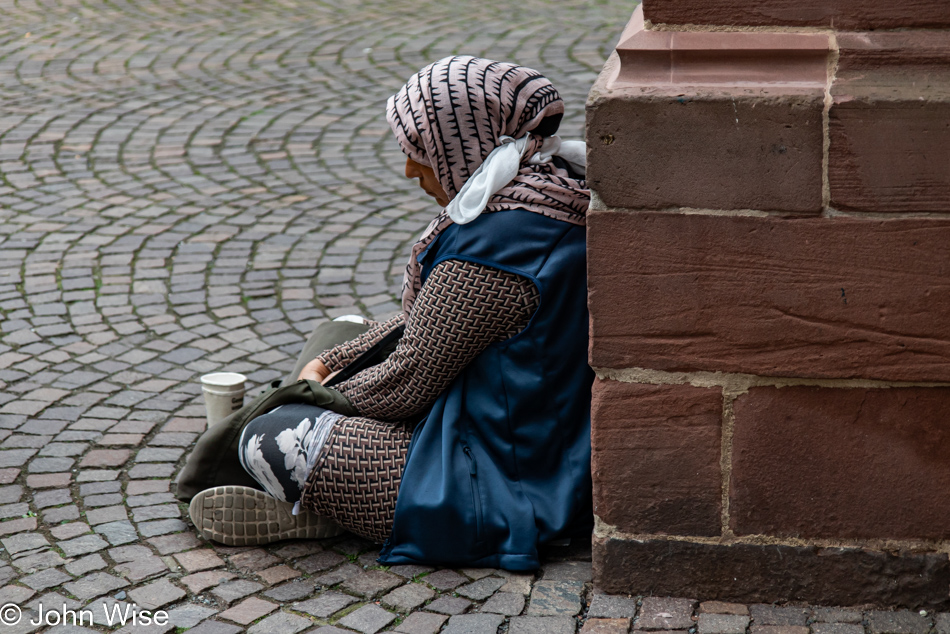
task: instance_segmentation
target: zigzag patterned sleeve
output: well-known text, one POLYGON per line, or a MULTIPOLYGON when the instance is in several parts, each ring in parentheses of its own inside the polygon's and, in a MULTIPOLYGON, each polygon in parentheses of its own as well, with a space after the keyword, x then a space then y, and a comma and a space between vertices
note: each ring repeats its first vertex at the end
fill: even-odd
POLYGON ((540 293, 532 281, 521 276, 471 262, 448 260, 435 267, 422 287, 406 324, 406 331, 392 355, 383 363, 363 371, 336 387, 362 415, 382 421, 397 421, 409 419, 431 405, 465 366, 492 343, 508 339, 526 327, 540 302, 540 293))
POLYGON ((400 314, 384 322, 375 322, 368 331, 351 340, 337 346, 323 353, 319 357, 330 371, 334 372, 343 368, 404 322, 404 314, 400 314))

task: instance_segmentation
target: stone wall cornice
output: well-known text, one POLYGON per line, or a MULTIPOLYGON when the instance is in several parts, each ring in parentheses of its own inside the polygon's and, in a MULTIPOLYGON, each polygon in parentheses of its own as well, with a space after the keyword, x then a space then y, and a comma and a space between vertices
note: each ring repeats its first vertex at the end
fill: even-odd
POLYGON ((747 86, 773 85, 809 87, 823 87, 827 82, 827 59, 831 49, 831 35, 824 33, 778 32, 703 32, 647 30, 643 18, 643 6, 636 10, 616 49, 621 65, 608 87, 635 86, 747 86))

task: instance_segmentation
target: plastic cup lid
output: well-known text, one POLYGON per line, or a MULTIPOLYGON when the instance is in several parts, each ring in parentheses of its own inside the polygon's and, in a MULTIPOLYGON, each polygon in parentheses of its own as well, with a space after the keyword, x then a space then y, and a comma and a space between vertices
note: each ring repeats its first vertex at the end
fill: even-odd
POLYGON ((218 372, 208 374, 201 376, 200 380, 203 384, 222 387, 229 387, 238 385, 246 381, 246 376, 238 373, 230 372, 218 372))

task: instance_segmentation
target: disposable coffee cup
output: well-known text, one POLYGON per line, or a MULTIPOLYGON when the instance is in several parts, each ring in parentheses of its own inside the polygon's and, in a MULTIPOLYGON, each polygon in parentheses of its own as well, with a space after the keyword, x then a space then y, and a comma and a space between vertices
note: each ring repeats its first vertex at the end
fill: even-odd
POLYGON ((242 374, 230 372, 218 372, 201 376, 202 390, 205 402, 207 415, 207 424, 209 428, 243 406, 245 391, 245 385, 246 377, 242 374))

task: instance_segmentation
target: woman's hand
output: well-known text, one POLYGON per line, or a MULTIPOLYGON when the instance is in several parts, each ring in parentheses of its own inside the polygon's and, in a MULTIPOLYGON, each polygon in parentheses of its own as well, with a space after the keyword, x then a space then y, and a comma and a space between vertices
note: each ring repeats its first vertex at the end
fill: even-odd
POLYGON ((330 371, 320 359, 316 358, 304 366, 297 380, 311 380, 316 381, 322 384, 327 379, 330 374, 330 371))

